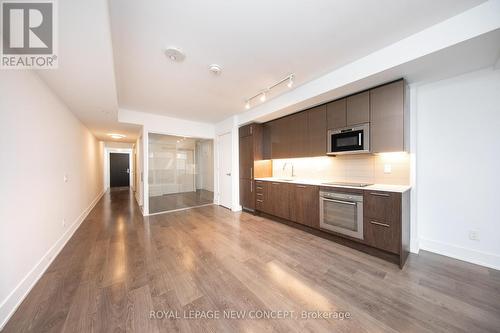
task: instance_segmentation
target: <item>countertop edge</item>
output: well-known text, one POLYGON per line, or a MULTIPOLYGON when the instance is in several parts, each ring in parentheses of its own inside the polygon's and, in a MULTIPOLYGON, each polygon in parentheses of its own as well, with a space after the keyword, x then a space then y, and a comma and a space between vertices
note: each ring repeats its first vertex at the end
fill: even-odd
POLYGON ((273 178, 266 177, 264 178, 254 178, 254 180, 261 181, 279 182, 282 183, 295 184, 310 185, 327 187, 356 189, 378 191, 392 192, 399 193, 403 193, 411 190, 411 185, 403 185, 381 184, 374 184, 369 186, 363 187, 358 187, 337 185, 325 184, 327 181, 315 180, 295 179, 291 181, 273 178))

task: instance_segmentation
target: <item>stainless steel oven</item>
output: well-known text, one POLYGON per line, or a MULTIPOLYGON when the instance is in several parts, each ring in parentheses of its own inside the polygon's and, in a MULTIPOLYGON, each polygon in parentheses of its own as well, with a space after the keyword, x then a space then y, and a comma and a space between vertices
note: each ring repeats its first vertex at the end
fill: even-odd
POLYGON ((343 154, 366 153, 370 153, 370 146, 369 123, 362 124, 338 129, 333 129, 328 131, 328 149, 327 154, 334 155, 343 154))
POLYGON ((338 193, 340 192, 322 190, 320 193, 320 227, 332 231, 359 239, 363 239, 363 196, 356 194, 338 193))

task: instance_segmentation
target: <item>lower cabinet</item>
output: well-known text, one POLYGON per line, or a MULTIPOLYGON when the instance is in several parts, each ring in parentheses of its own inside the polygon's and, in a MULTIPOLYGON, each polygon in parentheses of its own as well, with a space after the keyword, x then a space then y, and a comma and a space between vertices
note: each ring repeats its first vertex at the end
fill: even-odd
POLYGON ((267 203, 271 208, 271 214, 285 219, 290 219, 290 213, 289 209, 290 205, 289 195, 290 189, 289 190, 290 184, 277 182, 271 182, 268 193, 268 199, 267 203))
POLYGON ((302 224, 312 227, 319 228, 319 187, 317 186, 296 184, 290 184, 290 220, 302 224))
POLYGON ((364 239, 367 244, 380 249, 397 254, 401 251, 401 193, 373 191, 365 191, 364 196, 364 239))
MULTIPOLYGON (((363 240, 355 240, 348 237, 352 242, 362 243, 371 247, 391 253, 399 262, 400 268, 405 264, 409 249, 409 192, 402 193, 364 190, 363 195, 363 240)), ((302 224, 320 230, 319 211, 319 187, 314 185, 308 185, 257 180, 255 184, 255 210, 302 224)))

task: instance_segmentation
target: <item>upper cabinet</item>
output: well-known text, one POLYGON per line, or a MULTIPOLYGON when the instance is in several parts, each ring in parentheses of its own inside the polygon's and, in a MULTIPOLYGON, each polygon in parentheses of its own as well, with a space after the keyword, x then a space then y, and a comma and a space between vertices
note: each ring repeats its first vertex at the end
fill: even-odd
POLYGON ((369 90, 361 93, 349 96, 345 98, 331 102, 326 104, 327 110, 327 119, 328 129, 336 129, 350 126, 370 122, 370 97, 369 90))
POLYGON ((327 119, 328 129, 341 128, 347 126, 346 113, 347 107, 346 98, 342 99, 331 102, 326 105, 327 111, 327 119))
POLYGON ((407 105, 405 95, 405 84, 403 79, 395 82, 375 88, 370 90, 370 123, 371 145, 370 149, 372 153, 405 151, 406 145, 405 135, 408 135, 407 125, 408 117, 404 115, 407 110, 407 105))
POLYGON ((250 131, 260 131, 258 137, 263 139, 262 149, 255 153, 255 159, 277 159, 321 156, 326 154, 327 148, 327 131, 366 123, 370 123, 370 152, 374 153, 403 151, 407 149, 408 122, 407 111, 406 85, 404 80, 400 80, 365 91, 300 112, 271 121, 257 127, 247 127, 240 129, 240 137, 251 135, 250 131))
POLYGON ((359 124, 366 123, 370 121, 370 95, 369 90, 361 93, 350 96, 346 98, 346 126, 356 125, 359 124))
POLYGON ((327 115, 326 117, 327 110, 326 105, 321 105, 305 111, 307 115, 307 156, 320 156, 324 155, 327 150, 327 121, 326 123, 327 115))

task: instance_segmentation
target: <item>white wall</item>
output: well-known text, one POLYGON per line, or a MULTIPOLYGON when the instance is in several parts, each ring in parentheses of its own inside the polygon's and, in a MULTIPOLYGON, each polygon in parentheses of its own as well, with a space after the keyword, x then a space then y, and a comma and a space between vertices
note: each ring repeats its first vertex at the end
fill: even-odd
POLYGON ((500 180, 500 70, 484 70, 421 86, 416 88, 417 150, 416 174, 417 188, 417 214, 420 248, 491 267, 500 269, 500 216, 498 212, 500 180), (469 231, 477 232, 480 240, 469 240, 469 231))
POLYGON ((75 230, 102 193, 103 187, 103 144, 96 139, 49 89, 33 71, 1 71, 0 76, 0 150, 2 161, 0 165, 0 304, 0 325, 3 325, 33 285, 75 230), (64 175, 68 176, 68 181, 64 182, 64 175))

